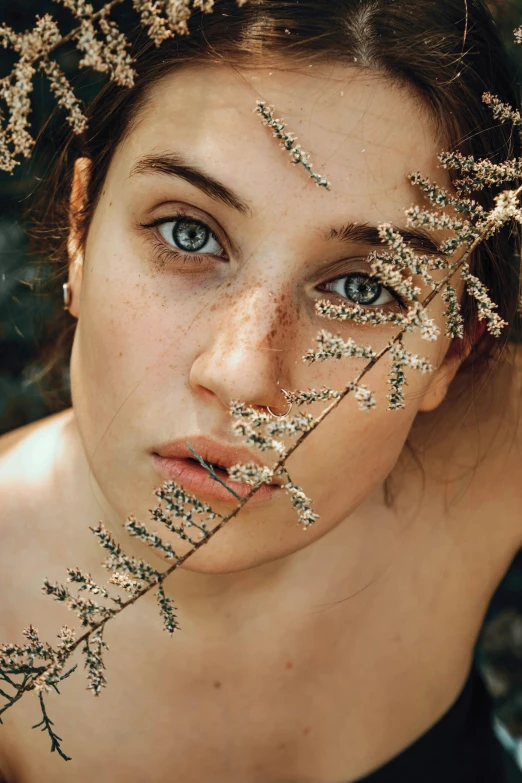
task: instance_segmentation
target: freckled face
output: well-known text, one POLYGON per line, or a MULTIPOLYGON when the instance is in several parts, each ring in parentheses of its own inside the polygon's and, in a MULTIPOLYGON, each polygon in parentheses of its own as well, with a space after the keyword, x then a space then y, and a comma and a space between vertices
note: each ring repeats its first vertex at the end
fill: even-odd
MULTIPOLYGON (((380 350, 397 329, 328 321, 315 314, 315 302, 322 298, 380 309, 397 308, 393 294, 378 286, 364 287, 369 245, 328 239, 331 230, 350 221, 407 225, 403 210, 422 199, 406 175, 417 170, 443 185, 448 184, 434 157, 440 149, 429 121, 409 96, 381 77, 348 68, 293 72, 203 67, 184 70, 163 79, 152 91, 137 125, 115 152, 87 239, 82 278, 73 288, 78 320, 71 363, 71 381, 75 413, 94 478, 114 517, 123 521, 131 512, 144 522, 156 501, 151 491, 161 483, 149 452, 155 444, 202 435, 230 442, 233 438, 228 407, 231 398, 283 412, 287 407, 279 389, 343 388, 367 363, 351 359, 306 365, 301 356, 315 346, 315 335, 322 328, 380 350), (160 172, 132 173, 139 158, 176 152, 239 196, 244 207, 224 203, 183 179, 160 172), (253 110, 260 95, 275 108, 311 158, 313 169, 331 182, 331 192, 316 186, 302 166, 295 166, 253 110)), ((406 409, 387 412, 389 360, 385 357, 363 378, 377 399, 377 408, 365 414, 349 395, 288 461, 292 479, 311 497, 320 519, 304 533, 285 494, 270 503, 247 506, 183 567, 212 574, 238 571, 281 558, 312 543, 347 518, 381 484, 396 463, 414 419, 431 392, 434 377, 407 370, 406 409)), ((410 333, 404 347, 439 365, 449 344, 445 337, 431 344, 410 333)), ((442 327, 444 304, 436 298, 427 312, 442 327)), ((173 535, 170 543, 183 555, 183 543, 173 535)), ((233 507, 215 502, 216 510, 227 513, 233 507)), ((324 404, 305 409, 317 415, 324 404)), ((165 530, 148 524, 168 541, 165 530)))

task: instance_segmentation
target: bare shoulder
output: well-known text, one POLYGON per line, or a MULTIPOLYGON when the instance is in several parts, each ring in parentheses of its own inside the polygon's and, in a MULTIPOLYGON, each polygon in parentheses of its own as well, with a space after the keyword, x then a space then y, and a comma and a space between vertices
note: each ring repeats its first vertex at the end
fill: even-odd
MULTIPOLYGON (((46 519, 51 510, 53 451, 60 448, 60 431, 70 412, 64 411, 3 434, 0 438, 0 642, 24 643, 22 631, 36 616, 40 618, 36 626, 42 631, 47 632, 49 609, 41 592, 42 577, 47 573, 51 562, 52 542, 46 543, 46 519)), ((13 750, 17 745, 17 709, 5 713, 0 728, 0 780, 19 781, 24 779, 18 769, 17 754, 13 750)))
POLYGON ((18 524, 18 515, 23 514, 24 510, 30 511, 37 507, 42 509, 42 503, 52 483, 50 473, 57 450, 61 448, 60 434, 64 425, 71 415, 71 408, 36 421, 0 436, 0 536, 5 535, 12 524, 18 524))
POLYGON ((34 575, 37 571, 40 580, 47 568, 53 545, 50 521, 55 514, 56 483, 54 473, 55 456, 62 445, 60 434, 69 414, 64 411, 17 429, 0 437, 0 628, 1 634, 16 630, 12 626, 25 604, 26 594, 35 589, 34 575))
MULTIPOLYGON (((44 522, 46 510, 50 508, 53 489, 53 466, 55 452, 61 447, 59 435, 69 411, 64 411, 29 424, 0 436, 0 595, 4 598, 13 568, 20 568, 31 551, 37 545, 44 522)), ((0 614, 7 603, 0 600, 0 614)))
POLYGON ((28 460, 26 470, 32 471, 37 465, 37 461, 42 459, 51 442, 66 421, 71 417, 72 409, 70 408, 30 423, 0 436, 0 480, 5 478, 17 469, 17 462, 23 457, 28 460))

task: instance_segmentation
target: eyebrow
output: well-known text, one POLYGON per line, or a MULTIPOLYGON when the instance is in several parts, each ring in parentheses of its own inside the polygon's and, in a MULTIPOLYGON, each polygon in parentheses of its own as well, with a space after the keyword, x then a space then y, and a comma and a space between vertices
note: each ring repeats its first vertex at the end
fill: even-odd
POLYGON ((177 153, 141 156, 132 166, 129 177, 141 174, 161 174, 180 178, 193 185, 214 200, 219 201, 243 214, 251 214, 251 209, 248 203, 237 194, 222 183, 215 179, 193 164, 184 156, 177 153))
MULTIPOLYGON (((252 210, 249 204, 234 191, 205 172, 184 155, 174 152, 149 155, 138 158, 132 166, 129 176, 159 174, 183 179, 197 188, 214 200, 218 201, 245 215, 252 215, 252 210)), ((351 221, 342 226, 319 231, 320 237, 326 241, 334 241, 346 244, 360 243, 372 246, 382 247, 384 243, 381 239, 377 225, 351 221)), ((406 228, 392 224, 392 229, 403 237, 411 249, 421 251, 428 255, 442 255, 439 244, 423 228, 406 228)))
MULTIPOLYGON (((340 228, 331 228, 325 232, 321 231, 319 235, 327 241, 339 241, 345 243, 360 243, 381 247, 386 244, 380 237, 378 226, 367 223, 349 222, 340 228)), ((392 230, 402 236, 405 241, 411 249, 422 252, 428 255, 443 255, 440 246, 428 232, 421 228, 406 228, 396 225, 391 225, 392 230)))

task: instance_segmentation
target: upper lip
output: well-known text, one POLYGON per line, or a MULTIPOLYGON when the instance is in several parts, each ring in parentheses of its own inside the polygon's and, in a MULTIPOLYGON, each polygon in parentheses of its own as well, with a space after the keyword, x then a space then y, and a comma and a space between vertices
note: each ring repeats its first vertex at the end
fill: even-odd
MULTIPOLYGON (((191 444, 192 448, 200 455, 205 462, 220 465, 226 468, 239 463, 253 463, 261 467, 268 467, 256 456, 244 448, 223 444, 205 437, 191 436, 187 438, 169 442, 153 447, 152 452, 162 457, 182 459, 195 459, 193 454, 187 445, 187 441, 191 444)), ((272 484, 282 485, 284 483, 282 479, 274 476, 272 484)))

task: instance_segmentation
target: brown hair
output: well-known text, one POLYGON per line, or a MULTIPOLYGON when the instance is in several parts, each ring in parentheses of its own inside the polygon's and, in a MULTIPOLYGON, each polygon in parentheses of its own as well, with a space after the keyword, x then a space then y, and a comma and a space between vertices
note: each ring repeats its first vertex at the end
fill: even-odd
MULTIPOLYGON (((59 141, 60 153, 49 176, 45 178, 32 207, 32 245, 39 255, 45 246, 45 260, 55 271, 50 281, 59 291, 67 276, 67 239, 69 231, 69 203, 74 159, 82 155, 94 161, 85 204, 77 219, 83 244, 116 147, 128 135, 153 86, 166 75, 186 65, 199 66, 215 63, 241 67, 282 63, 293 66, 335 62, 379 72, 414 91, 433 119, 446 148, 498 162, 521 155, 519 134, 511 126, 492 121, 491 113, 480 98, 488 90, 516 108, 519 103, 514 74, 490 13, 482 0, 263 0, 249 0, 240 9, 234 0, 217 0, 210 15, 195 9, 189 22, 190 36, 177 36, 156 48, 138 25, 128 33, 138 75, 135 86, 129 90, 108 82, 87 108, 88 128, 81 138, 71 134, 59 141)), ((518 329, 517 305, 519 293, 520 233, 518 224, 503 229, 475 251, 471 270, 485 283, 501 317, 511 325, 500 339, 486 333, 476 342, 460 373, 486 366, 518 329)), ((55 321, 47 322, 42 376, 53 377, 56 388, 65 376, 76 323, 60 308, 55 321)), ((460 351, 467 339, 473 343, 478 313, 475 300, 464 293, 462 303, 466 340, 453 340, 450 350, 460 351)), ((485 208, 491 208, 496 189, 473 195, 485 208)), ((63 389, 61 404, 70 405, 68 388, 63 389)))

